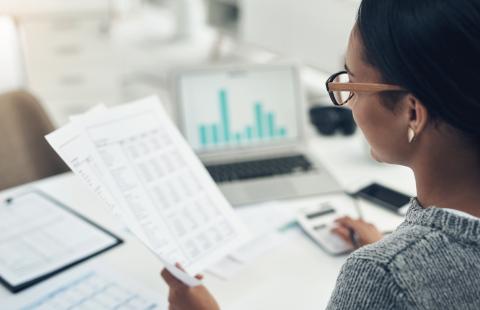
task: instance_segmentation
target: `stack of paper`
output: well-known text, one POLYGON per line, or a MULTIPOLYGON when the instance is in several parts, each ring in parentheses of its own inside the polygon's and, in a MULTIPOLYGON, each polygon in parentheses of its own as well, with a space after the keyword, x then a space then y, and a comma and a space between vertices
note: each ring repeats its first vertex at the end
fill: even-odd
POLYGON ((235 212, 247 226, 253 237, 250 241, 234 251, 221 261, 214 265, 209 267, 207 271, 211 274, 223 280, 227 280, 235 276, 259 257, 270 252, 275 248, 290 240, 294 236, 291 229, 286 230, 296 221, 296 210, 290 205, 283 202, 276 201, 274 202, 253 205, 235 209, 235 212))
POLYGON ((132 232, 150 249, 159 257, 164 265, 181 280, 190 285, 197 285, 199 281, 173 267, 173 262, 180 262, 189 275, 200 272, 244 243, 248 235, 244 227, 205 169, 167 115, 158 99, 153 96, 133 103, 109 109, 100 108, 73 119, 70 123, 46 137, 51 145, 72 170, 88 184, 125 223, 132 232))

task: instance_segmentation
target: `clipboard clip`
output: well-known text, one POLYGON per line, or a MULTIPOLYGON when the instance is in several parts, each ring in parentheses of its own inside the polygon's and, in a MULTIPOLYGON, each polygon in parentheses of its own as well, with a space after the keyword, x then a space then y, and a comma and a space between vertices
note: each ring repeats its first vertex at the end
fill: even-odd
POLYGON ((8 197, 3 200, 3 205, 6 206, 10 206, 13 202, 14 199, 12 197, 8 197))

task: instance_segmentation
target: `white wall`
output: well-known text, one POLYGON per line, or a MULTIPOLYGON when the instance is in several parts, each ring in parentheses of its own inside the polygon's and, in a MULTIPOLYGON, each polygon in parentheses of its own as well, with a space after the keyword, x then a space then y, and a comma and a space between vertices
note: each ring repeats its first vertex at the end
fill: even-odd
POLYGON ((107 11, 109 0, 79 0, 75 1, 71 0, 70 1, 66 0, 0 0, 0 13, 5 14, 19 16, 26 16, 50 14, 63 14, 67 13, 90 12, 94 13, 100 11, 107 11))
POLYGON ((19 38, 16 26, 11 18, 4 16, 0 16, 0 93, 6 92, 6 91, 23 87, 25 82, 25 77, 19 38))
POLYGON ((326 72, 339 71, 344 61, 344 55, 350 31, 354 23, 360 0, 241 0, 241 26, 240 35, 245 41, 271 50, 287 56, 295 57, 326 72))

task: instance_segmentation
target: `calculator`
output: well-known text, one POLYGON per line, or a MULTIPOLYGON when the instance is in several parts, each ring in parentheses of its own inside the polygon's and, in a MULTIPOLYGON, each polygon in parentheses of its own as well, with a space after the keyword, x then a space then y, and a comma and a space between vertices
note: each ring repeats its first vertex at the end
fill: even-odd
POLYGON ((307 235, 320 246, 323 250, 332 255, 340 255, 348 253, 354 250, 354 248, 352 244, 343 240, 343 239, 330 231, 336 226, 335 219, 344 216, 355 216, 348 208, 333 201, 326 201, 313 206, 301 209, 297 215, 297 221, 307 235))

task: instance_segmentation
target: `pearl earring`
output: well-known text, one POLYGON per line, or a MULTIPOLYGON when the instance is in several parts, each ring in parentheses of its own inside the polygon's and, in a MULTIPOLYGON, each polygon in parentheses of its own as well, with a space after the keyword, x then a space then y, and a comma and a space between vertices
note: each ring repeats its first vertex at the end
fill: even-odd
POLYGON ((415 137, 415 132, 410 126, 408 129, 408 142, 411 143, 412 143, 415 137))

